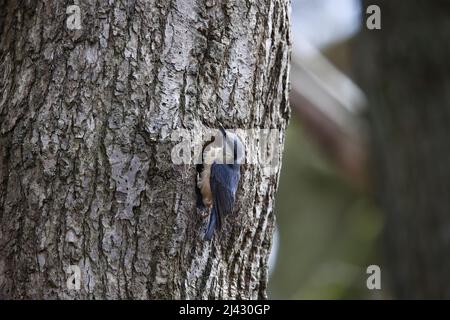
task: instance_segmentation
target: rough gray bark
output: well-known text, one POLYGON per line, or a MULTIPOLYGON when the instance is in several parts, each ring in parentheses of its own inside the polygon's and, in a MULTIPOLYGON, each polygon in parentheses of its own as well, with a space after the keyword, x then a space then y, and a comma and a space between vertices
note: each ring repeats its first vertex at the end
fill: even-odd
POLYGON ((169 155, 174 144, 170 139, 171 132, 177 128, 198 129, 216 127, 219 121, 227 128, 277 128, 284 132, 289 115, 288 97, 289 29, 289 0, 225 0, 81 1, 82 30, 66 29, 66 7, 75 3, 68 1, 23 1, 1 1, 0 88, 0 298, 129 298, 133 299, 162 298, 266 298, 267 262, 274 222, 273 205, 279 169, 275 175, 268 175, 257 165, 244 165, 235 214, 227 218, 224 229, 211 243, 202 241, 202 232, 205 222, 195 209, 196 170, 194 165, 174 166, 169 155), (82 271, 82 290, 68 290, 66 285, 68 265, 79 265, 82 271))
POLYGON ((378 4, 382 11, 382 31, 365 30, 358 42, 354 56, 360 78, 370 100, 370 118, 374 144, 373 159, 378 198, 386 214, 385 250, 385 263, 381 270, 389 272, 389 285, 395 298, 450 298, 450 154, 449 131, 450 111, 450 70, 448 60, 450 56, 449 38, 450 3, 446 1, 386 1, 365 1, 365 5, 378 4))

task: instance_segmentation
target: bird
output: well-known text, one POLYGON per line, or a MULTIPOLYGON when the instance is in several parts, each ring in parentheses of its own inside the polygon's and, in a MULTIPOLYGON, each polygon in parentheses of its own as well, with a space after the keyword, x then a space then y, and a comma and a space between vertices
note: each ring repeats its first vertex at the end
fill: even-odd
POLYGON ((204 236, 204 240, 208 241, 212 239, 216 229, 221 229, 223 218, 233 211, 233 207, 236 199, 236 192, 239 184, 240 176, 240 166, 243 159, 244 146, 240 138, 235 134, 219 127, 220 134, 216 134, 214 141, 206 146, 203 153, 203 169, 197 178, 197 186, 201 194, 203 203, 207 208, 209 212, 209 220, 204 236))

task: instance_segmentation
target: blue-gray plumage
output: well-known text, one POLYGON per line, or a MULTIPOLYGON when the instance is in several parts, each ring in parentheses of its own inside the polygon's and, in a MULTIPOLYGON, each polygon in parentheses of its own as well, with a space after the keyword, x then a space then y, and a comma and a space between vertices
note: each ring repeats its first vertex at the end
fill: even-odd
POLYGON ((207 229, 206 228, 205 239, 208 240, 212 239, 215 229, 220 229, 222 224, 222 219, 227 215, 232 212, 236 193, 240 177, 240 164, 221 164, 213 163, 211 170, 210 184, 213 197, 213 205, 207 229))
POLYGON ((205 150, 204 155, 205 164, 202 172, 198 179, 198 187, 202 196, 202 201, 205 206, 210 209, 210 216, 204 239, 208 240, 212 239, 215 230, 221 228, 224 217, 233 211, 233 207, 240 178, 240 166, 243 156, 243 146, 238 136, 232 133, 225 131, 222 127, 221 131, 222 135, 217 136, 214 144, 209 145, 205 150))

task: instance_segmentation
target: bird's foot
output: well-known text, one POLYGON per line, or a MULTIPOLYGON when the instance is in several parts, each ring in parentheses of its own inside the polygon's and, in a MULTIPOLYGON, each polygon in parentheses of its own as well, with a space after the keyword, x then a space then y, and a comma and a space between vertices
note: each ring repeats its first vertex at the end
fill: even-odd
POLYGON ((198 210, 201 218, 203 219, 207 217, 209 217, 211 210, 211 208, 205 207, 201 208, 198 209, 198 210))
POLYGON ((207 207, 207 210, 203 211, 202 214, 202 218, 206 218, 210 216, 212 208, 213 207, 207 207))

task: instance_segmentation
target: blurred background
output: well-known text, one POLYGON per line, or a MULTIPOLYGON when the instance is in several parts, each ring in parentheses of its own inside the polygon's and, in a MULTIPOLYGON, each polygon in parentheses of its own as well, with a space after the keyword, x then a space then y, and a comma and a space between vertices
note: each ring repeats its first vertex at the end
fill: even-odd
POLYGON ((383 218, 373 200, 368 174, 368 136, 365 118, 367 106, 365 95, 353 80, 351 58, 351 43, 365 23, 362 3, 358 0, 292 0, 292 43, 291 96, 292 116, 286 139, 280 185, 276 201, 277 228, 270 263, 269 296, 273 299, 320 299, 383 298, 389 296, 386 290, 368 290, 366 286, 366 268, 372 264, 381 265, 379 239, 383 224, 383 218))
POLYGON ((412 299, 450 299, 450 63, 450 1, 330 0, 292 0, 292 39, 291 102, 293 113, 287 136, 280 186, 276 201, 277 230, 270 262, 270 298, 277 299, 371 299, 389 298, 412 299), (367 290, 367 268, 370 264, 381 267, 381 290, 367 290), (370 30, 366 23, 372 12, 366 12, 371 5, 377 5, 381 14, 381 30, 370 30))

